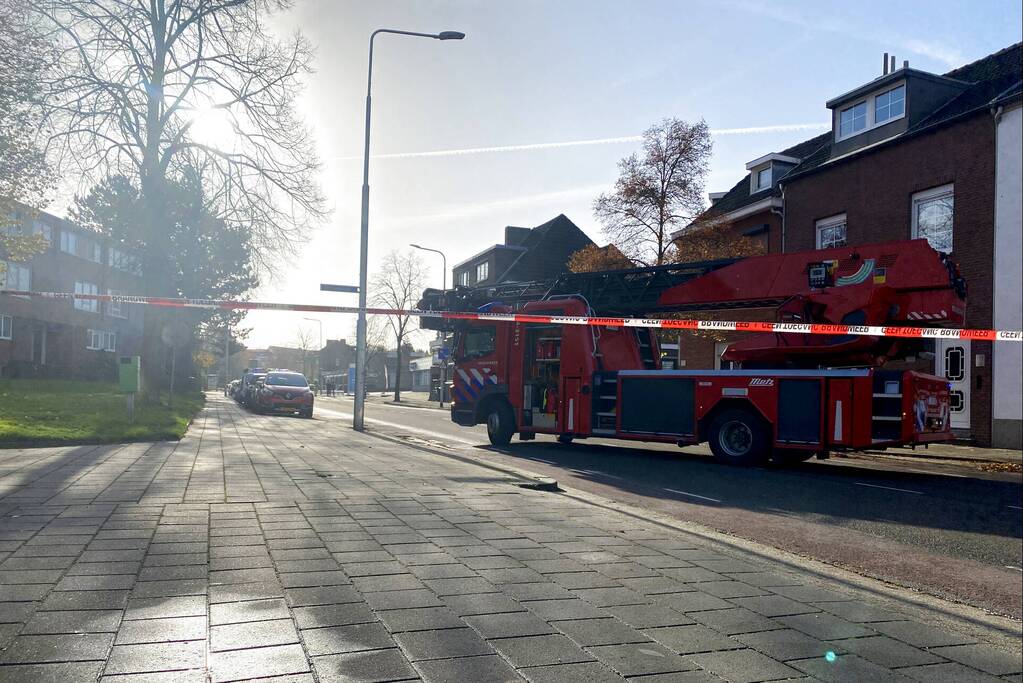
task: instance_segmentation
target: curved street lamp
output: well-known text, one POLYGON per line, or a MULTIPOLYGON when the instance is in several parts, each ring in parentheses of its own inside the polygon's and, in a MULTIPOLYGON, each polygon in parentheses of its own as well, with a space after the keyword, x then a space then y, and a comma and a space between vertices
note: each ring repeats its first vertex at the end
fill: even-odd
POLYGON ((388 29, 377 29, 370 36, 367 85, 361 214, 359 300, 359 308, 356 335, 356 391, 353 414, 353 428, 358 431, 364 430, 364 409, 365 403, 367 326, 366 317, 367 295, 369 197, 369 172, 372 71, 374 40, 377 35, 384 33, 416 37, 430 38, 444 41, 464 39, 465 34, 457 31, 445 31, 434 34, 388 29))

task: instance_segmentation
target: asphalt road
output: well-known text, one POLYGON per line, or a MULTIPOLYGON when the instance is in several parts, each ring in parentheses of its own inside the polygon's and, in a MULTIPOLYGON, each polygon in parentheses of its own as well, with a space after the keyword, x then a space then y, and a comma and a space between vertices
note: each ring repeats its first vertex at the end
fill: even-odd
MULTIPOLYGON (((1023 506, 1020 474, 982 472, 954 465, 869 458, 834 458, 828 461, 813 461, 789 468, 733 468, 714 462, 705 446, 683 448, 660 444, 635 445, 600 439, 581 441, 565 446, 546 436, 497 450, 489 445, 484 427, 464 428, 452 424, 444 411, 386 405, 369 402, 366 407, 368 427, 421 445, 448 450, 487 461, 521 468, 558 479, 563 487, 591 492, 615 501, 645 508, 880 579, 1018 618, 1023 614, 1023 506)), ((319 419, 350 419, 351 400, 322 398, 317 407, 319 419)))

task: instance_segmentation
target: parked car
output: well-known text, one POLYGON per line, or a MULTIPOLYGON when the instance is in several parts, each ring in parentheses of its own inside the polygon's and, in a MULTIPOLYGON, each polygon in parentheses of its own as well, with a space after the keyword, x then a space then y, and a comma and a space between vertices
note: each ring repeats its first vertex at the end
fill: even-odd
POLYGON ((267 372, 260 370, 245 373, 241 381, 241 385, 238 392, 238 402, 249 408, 254 408, 256 393, 258 389, 258 383, 265 379, 267 372))
POLYGON ((306 418, 313 417, 314 395, 308 382, 302 373, 290 371, 275 371, 268 372, 259 387, 255 392, 253 409, 263 412, 298 414, 306 418))

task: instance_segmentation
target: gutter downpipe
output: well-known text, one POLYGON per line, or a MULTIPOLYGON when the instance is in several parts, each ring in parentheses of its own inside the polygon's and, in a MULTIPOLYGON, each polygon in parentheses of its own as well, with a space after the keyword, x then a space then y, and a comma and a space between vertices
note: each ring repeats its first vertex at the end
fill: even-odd
POLYGON ((779 181, 778 186, 781 194, 782 204, 781 209, 773 208, 771 209, 771 213, 781 216, 781 253, 785 253, 786 249, 786 231, 785 208, 785 184, 779 181))

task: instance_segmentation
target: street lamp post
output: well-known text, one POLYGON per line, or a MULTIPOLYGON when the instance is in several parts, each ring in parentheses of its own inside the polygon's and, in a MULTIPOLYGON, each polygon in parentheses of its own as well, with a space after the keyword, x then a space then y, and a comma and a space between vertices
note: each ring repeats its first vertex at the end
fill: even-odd
MULTIPOLYGON (((425 247, 415 244, 410 244, 411 247, 421 250, 435 253, 440 255, 442 259, 442 291, 446 291, 446 256, 440 250, 425 247)), ((446 380, 446 359, 441 358, 441 373, 439 390, 438 394, 439 398, 439 406, 443 409, 444 403, 444 392, 446 380)), ((443 351, 443 333, 441 333, 442 349, 443 351)))
POLYGON ((364 428, 365 386, 366 379, 367 331, 366 309, 367 303, 368 235, 369 211, 369 169, 372 67, 374 40, 378 34, 385 33, 442 40, 460 40, 466 37, 464 33, 449 31, 432 34, 389 29, 378 29, 370 35, 365 123, 363 178, 361 207, 360 258, 359 307, 356 335, 356 391, 353 414, 353 428, 361 432, 364 428))
POLYGON ((322 376, 321 357, 323 346, 322 321, 318 319, 310 318, 303 318, 303 320, 317 322, 319 327, 318 336, 318 347, 316 359, 317 365, 317 382, 319 391, 322 393, 322 376))

